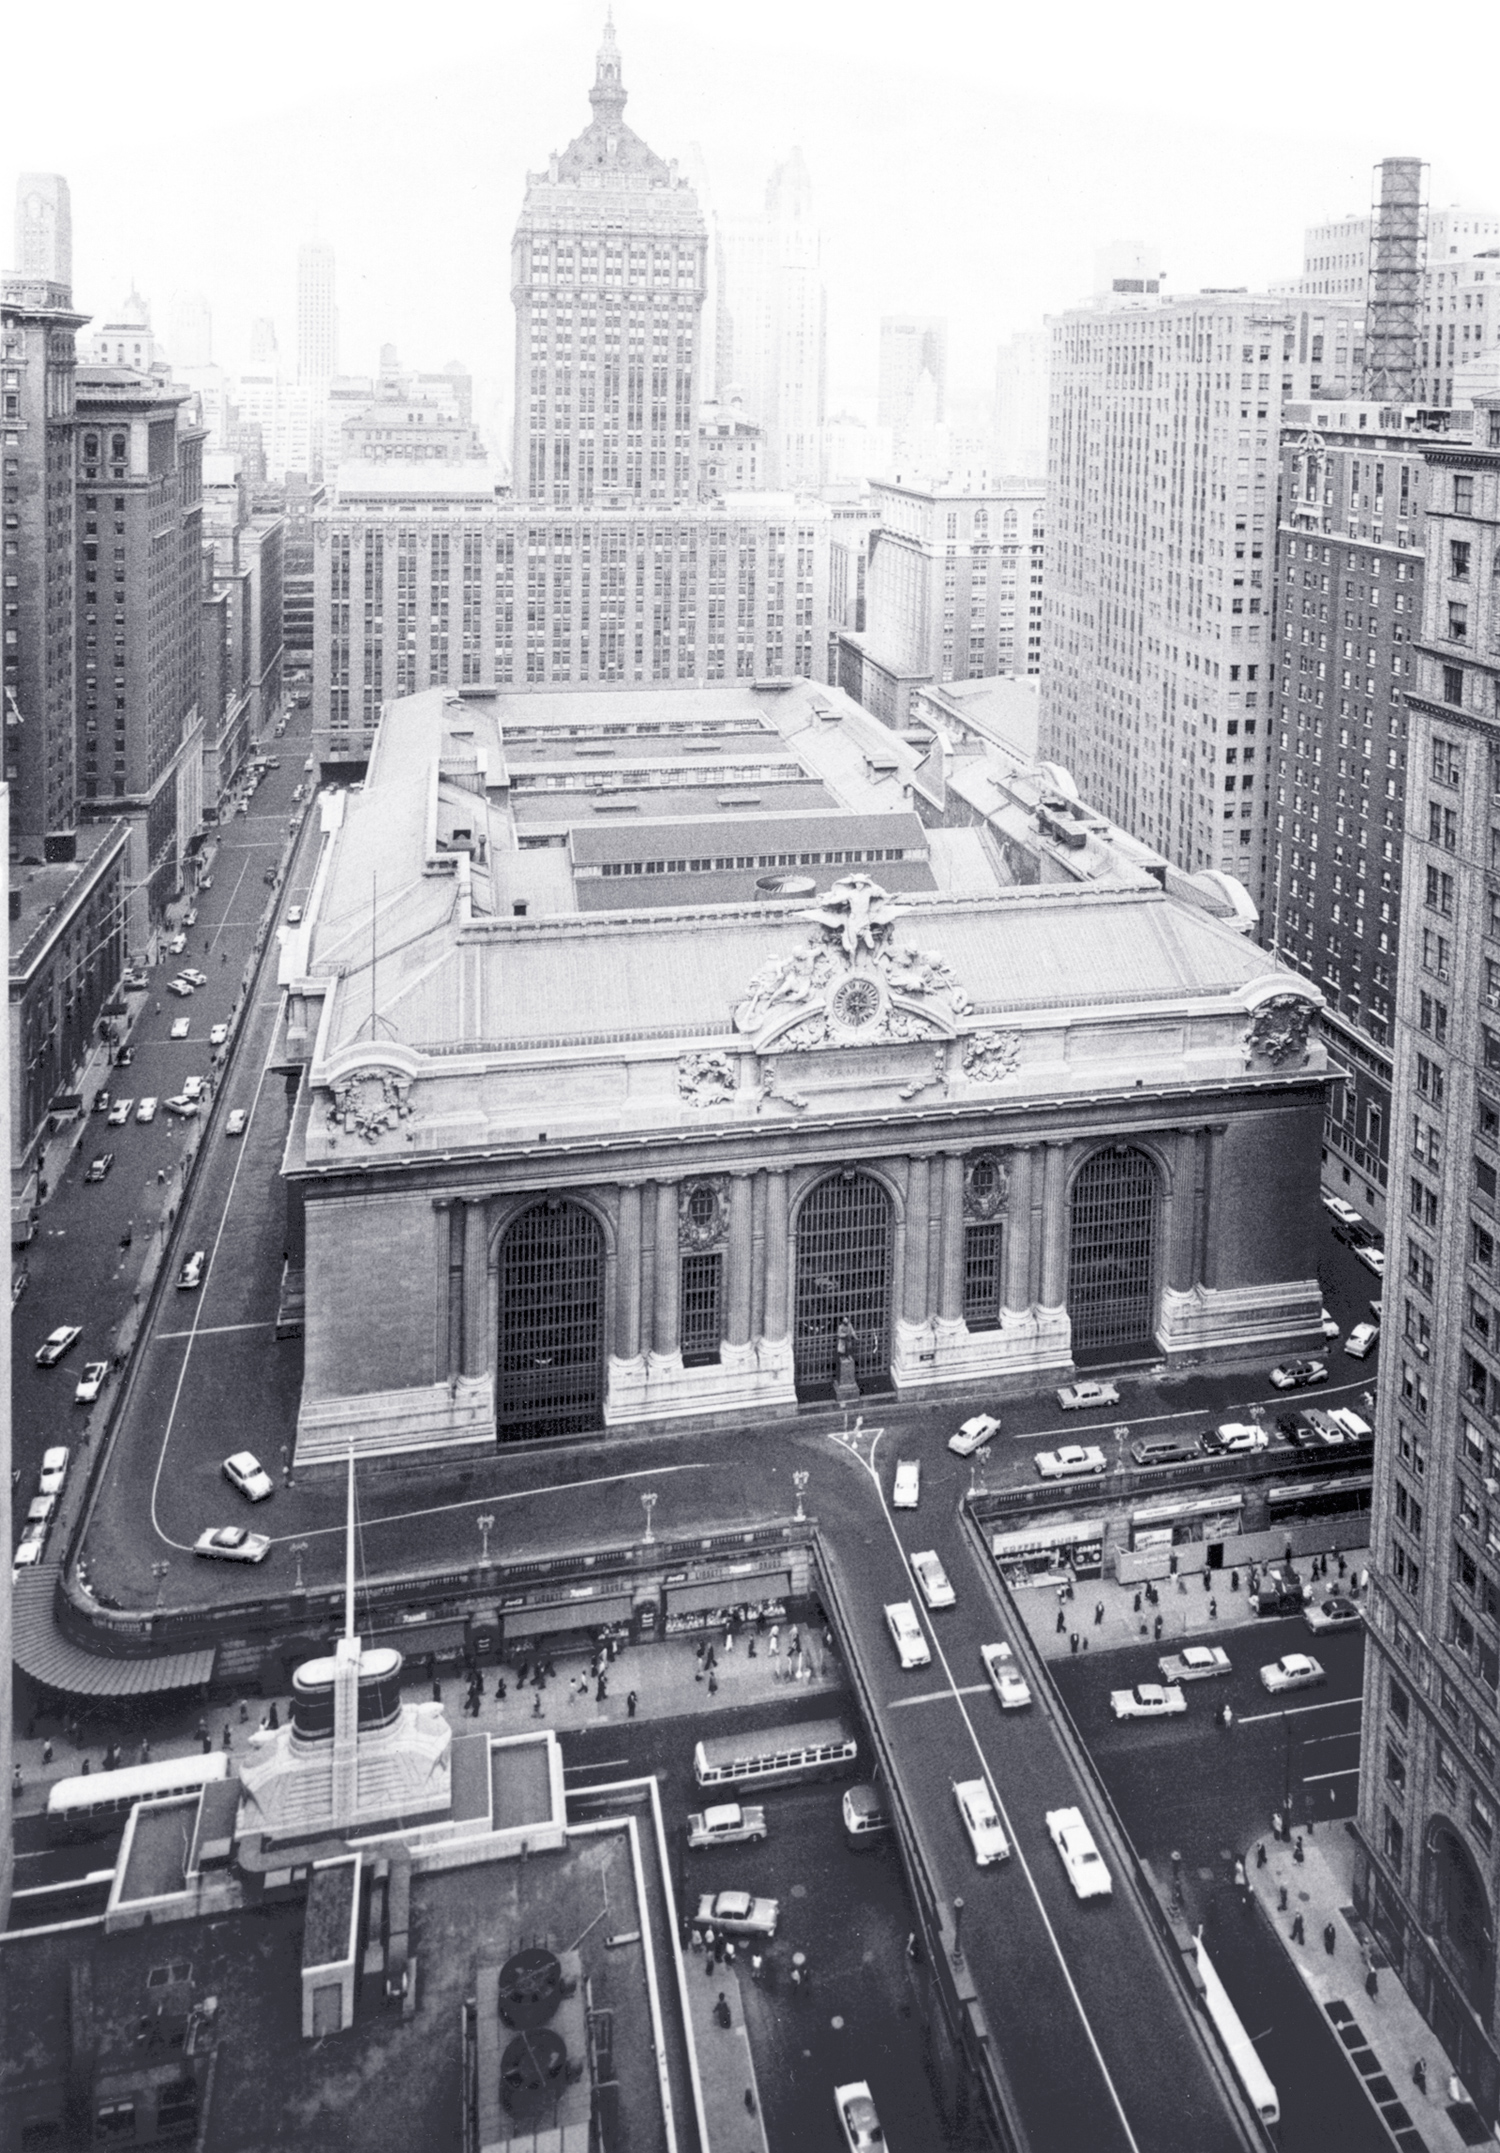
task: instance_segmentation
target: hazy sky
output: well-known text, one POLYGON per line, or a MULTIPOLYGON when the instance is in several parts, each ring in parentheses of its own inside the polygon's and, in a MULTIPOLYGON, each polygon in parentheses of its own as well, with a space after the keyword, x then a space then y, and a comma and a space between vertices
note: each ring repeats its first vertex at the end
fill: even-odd
MULTIPOLYGON (((1500 8, 1491 0, 1455 0, 1436 43, 1407 5, 1323 10, 1279 0, 1230 11, 1183 0, 1136 0, 1132 6, 974 6, 967 0, 761 0, 733 9, 704 0, 618 0, 629 121, 663 157, 703 150, 719 207, 753 207, 772 165, 799 143, 810 167, 825 237, 831 406, 873 392, 881 311, 946 312, 955 388, 987 391, 997 339, 1086 293, 1096 247, 1118 237, 1154 241, 1172 288, 1262 283, 1297 270, 1304 224, 1366 207, 1375 159, 1398 152, 1430 160, 1430 201, 1500 207, 1500 138, 1476 85, 1500 80, 1500 8)), ((425 367, 459 356, 479 375, 508 382, 512 342, 508 251, 527 173, 584 127, 604 0, 450 0, 431 11, 318 0, 257 0, 249 7, 155 6, 148 15, 72 0, 63 50, 55 11, 10 9, 9 181, 18 169, 61 169, 72 183, 77 304, 104 319, 134 279, 164 330, 174 291, 202 289, 214 309, 215 355, 231 367, 246 352, 252 316, 276 317, 283 350, 294 357, 296 245, 318 235, 337 249, 343 368, 368 372, 384 339, 425 367)))

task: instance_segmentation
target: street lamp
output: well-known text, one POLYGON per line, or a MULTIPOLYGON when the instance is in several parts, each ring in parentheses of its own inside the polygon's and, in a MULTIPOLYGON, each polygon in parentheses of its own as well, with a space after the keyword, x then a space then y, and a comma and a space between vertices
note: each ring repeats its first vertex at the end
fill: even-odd
POLYGON ((306 1541, 299 1540, 292 1542, 289 1551, 295 1561, 296 1571, 295 1590, 301 1592, 304 1588, 303 1562, 309 1546, 306 1541))
POLYGON ((793 1473, 793 1481, 796 1492, 795 1522, 805 1522, 804 1496, 810 1477, 808 1470, 798 1470, 793 1473))
POLYGON ((660 1497, 655 1491, 645 1491, 640 1498, 645 1514, 644 1544, 649 1545, 654 1544, 654 1535, 652 1525, 652 1512, 660 1497))
POLYGON ((987 1466, 991 1453, 988 1445, 981 1445, 971 1460, 971 1479, 968 1494, 971 1499, 984 1490, 981 1477, 983 1470, 987 1466))
POLYGON ((477 1516, 476 1523, 482 1537, 482 1563, 487 1566, 489 1561, 489 1537, 496 1521, 492 1513, 483 1513, 477 1516))
POLYGON ((964 1964, 961 1938, 962 1921, 964 1910, 964 1898, 956 1895, 953 1900, 954 1926, 954 1939, 950 1955, 952 1964, 956 1969, 964 1964))
POLYGON ((162 1604, 165 1580, 172 1564, 166 1559, 157 1559, 151 1566, 156 1585, 155 1607, 159 1609, 162 1604))

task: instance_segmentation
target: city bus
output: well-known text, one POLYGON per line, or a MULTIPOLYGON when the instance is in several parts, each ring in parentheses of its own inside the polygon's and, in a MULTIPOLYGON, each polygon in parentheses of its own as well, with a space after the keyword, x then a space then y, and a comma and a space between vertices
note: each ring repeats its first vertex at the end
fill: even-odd
POLYGON ((753 1787, 839 1777, 851 1772, 858 1756, 858 1739, 848 1724, 841 1719, 829 1719, 699 1740, 694 1750, 694 1775, 701 1788, 753 1787))
POLYGON ((123 1824, 135 1803, 157 1797, 198 1792, 208 1784, 225 1780, 231 1773, 230 1759, 221 1752, 188 1756, 61 1779, 51 1787, 45 1812, 48 1837, 55 1842, 100 1836, 123 1824))
POLYGON ((1274 2085, 1221 1982, 1199 1936, 1195 1937, 1197 1969, 1202 1982, 1204 2002, 1242 2087, 1263 2123, 1269 2126, 1280 2122, 1279 2098, 1274 2085))

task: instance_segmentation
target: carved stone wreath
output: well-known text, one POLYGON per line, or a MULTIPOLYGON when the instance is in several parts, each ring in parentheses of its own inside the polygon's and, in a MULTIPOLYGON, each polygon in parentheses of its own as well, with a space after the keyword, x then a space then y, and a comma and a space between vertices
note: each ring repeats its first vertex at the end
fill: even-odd
POLYGON ((962 1058, 964 1073, 973 1083, 998 1084, 1013 1075, 1020 1064, 1020 1034, 1014 1031, 987 1030, 968 1035, 963 1041, 962 1058))
POLYGON ((683 1250, 698 1251, 711 1249, 725 1238, 728 1226, 727 1192, 722 1178, 695 1180, 682 1186, 679 1195, 679 1245, 683 1250))
POLYGON ((1304 996, 1282 993, 1269 998, 1256 1009, 1242 1038, 1248 1059, 1267 1062, 1274 1067, 1300 1066, 1305 1061, 1313 1006, 1304 996))
POLYGON ((1008 1176, 1004 1167, 994 1155, 983 1153, 970 1158, 964 1166, 964 1212, 966 1217, 982 1221, 991 1220, 1004 1212, 1008 1202, 1008 1176))
POLYGON ((737 1084, 735 1062, 724 1053, 707 1052, 683 1054, 678 1063, 679 1096, 694 1107, 711 1107, 729 1103, 735 1095, 737 1084))
POLYGON ((411 1078, 397 1070, 364 1068, 333 1084, 333 1098, 327 1114, 331 1125, 371 1143, 413 1112, 409 1097, 411 1078))

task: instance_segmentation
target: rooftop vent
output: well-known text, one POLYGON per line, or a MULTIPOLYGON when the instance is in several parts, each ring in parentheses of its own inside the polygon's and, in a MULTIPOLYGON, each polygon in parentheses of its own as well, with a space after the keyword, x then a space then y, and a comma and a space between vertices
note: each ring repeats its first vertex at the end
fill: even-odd
POLYGON ((757 878, 755 887, 757 898, 776 899, 814 897, 817 893, 817 885, 811 877, 787 874, 774 874, 757 878))

